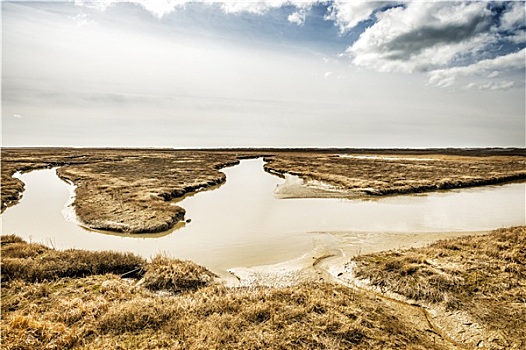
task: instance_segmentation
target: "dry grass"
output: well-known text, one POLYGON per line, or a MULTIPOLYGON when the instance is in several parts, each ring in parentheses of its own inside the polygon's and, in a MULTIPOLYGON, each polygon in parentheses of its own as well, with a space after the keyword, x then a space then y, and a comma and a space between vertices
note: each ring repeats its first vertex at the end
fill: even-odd
POLYGON ((26 284, 14 281, 4 288, 2 318, 3 349, 98 349, 103 348, 120 349, 271 349, 396 349, 402 347, 417 349, 447 349, 433 342, 433 336, 406 320, 400 319, 394 310, 380 301, 342 286, 328 284, 299 286, 279 289, 229 289, 220 286, 204 288, 194 292, 175 295, 161 296, 134 286, 113 276, 96 276, 79 279, 58 281, 41 284, 26 284))
POLYGON ((64 251, 59 251, 34 243, 27 243, 14 235, 9 236, 2 236, 1 245, 2 249, 1 276, 2 282, 19 279, 29 282, 39 282, 47 280, 54 280, 66 277, 74 278, 111 273, 131 277, 141 277, 146 264, 145 260, 130 253, 121 253, 108 251, 94 252, 73 249, 64 251))
POLYGON ((61 178, 72 182, 77 186, 74 206, 79 219, 89 228, 122 232, 155 232, 167 230, 185 218, 185 210, 168 202, 174 198, 181 197, 187 193, 193 192, 222 183, 226 179, 224 174, 218 170, 223 167, 239 163, 238 157, 252 156, 251 152, 201 151, 110 149, 42 149, 8 149, 2 151, 2 209, 17 202, 23 189, 23 183, 11 176, 17 171, 29 171, 35 169, 60 166, 57 172, 61 178))
MULTIPOLYGON (((270 349, 447 349, 456 348, 431 332, 425 320, 400 315, 400 310, 384 300, 340 285, 328 284, 306 284, 283 288, 227 288, 218 284, 205 285, 202 275, 213 276, 207 270, 187 262, 173 261, 159 256, 148 266, 143 282, 120 278, 114 274, 65 277, 39 282, 20 276, 2 282, 2 313, 1 317, 2 349, 270 349), (159 293, 157 288, 175 289, 180 293, 159 293)), ((38 249, 24 247, 22 242, 12 236, 2 241, 12 243, 2 245, 3 250, 11 246, 10 253, 1 255, 3 264, 8 255, 27 256, 27 252, 15 253, 14 250, 38 249)), ((72 256, 63 256, 64 260, 75 260, 72 256)))
POLYGON ((148 266, 143 279, 143 286, 151 290, 165 290, 173 292, 179 292, 185 290, 195 290, 212 283, 214 279, 218 277, 203 267, 190 261, 183 261, 162 256, 156 256, 148 266))
POLYGON ((445 307, 449 311, 459 310, 467 313, 474 322, 483 325, 485 330, 496 332, 494 348, 508 349, 526 347, 526 226, 497 230, 488 235, 459 238, 438 242, 428 247, 399 252, 387 252, 362 256, 355 259, 357 265, 354 269, 357 277, 368 280, 370 284, 377 287, 384 292, 393 292, 415 300, 445 307))
POLYGON ((17 172, 27 172, 38 169, 49 168, 61 166, 68 164, 83 164, 104 161, 110 162, 122 160, 123 156, 109 150, 85 150, 62 148, 39 148, 7 149, 1 149, 1 180, 2 184, 1 191, 1 211, 3 212, 8 206, 16 204, 20 198, 24 188, 24 184, 19 180, 11 176, 17 172))
POLYGON ((226 180, 225 174, 217 170, 223 167, 239 163, 234 154, 191 152, 158 153, 150 152, 115 163, 103 162, 93 164, 65 166, 59 169, 60 176, 71 181, 77 185, 75 207, 77 214, 83 222, 92 228, 126 232, 154 232, 167 230, 184 218, 185 210, 168 202, 174 198, 181 197, 185 194, 219 184, 226 180))
MULTIPOLYGON (((391 154, 384 152, 377 154, 377 158, 360 158, 340 157, 335 155, 318 153, 283 153, 267 158, 269 162, 264 166, 267 171, 280 174, 287 173, 299 176, 303 178, 321 181, 331 184, 347 192, 349 196, 366 195, 384 195, 414 193, 493 184, 526 179, 526 152, 522 151, 522 156, 518 155, 509 156, 491 152, 485 153, 480 151, 483 156, 470 156, 452 155, 444 151, 438 151, 434 154, 391 154)), ((358 157, 363 154, 353 154, 358 157)))

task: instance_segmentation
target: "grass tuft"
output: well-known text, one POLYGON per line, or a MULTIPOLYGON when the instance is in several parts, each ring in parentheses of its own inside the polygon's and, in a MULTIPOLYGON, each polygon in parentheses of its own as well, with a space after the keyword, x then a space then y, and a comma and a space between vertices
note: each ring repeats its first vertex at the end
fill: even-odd
POLYGON ((146 288, 156 291, 161 290, 165 290, 173 292, 179 292, 187 290, 194 290, 212 284, 217 276, 201 266, 189 261, 183 261, 158 255, 152 261, 149 265, 143 279, 143 283, 146 288))
MULTIPOLYGON (((61 277, 41 281, 19 278, 3 279, 1 317, 2 349, 237 349, 410 349, 447 349, 476 346, 467 340, 458 347, 430 327, 429 320, 421 309, 366 291, 329 283, 315 283, 277 288, 230 288, 212 283, 214 275, 196 264, 158 256, 150 263, 144 263, 144 280, 140 283, 114 274, 61 277), (173 293, 158 293, 157 290, 169 290, 173 293)), ((487 236, 463 238, 438 243, 429 247, 401 252, 385 252, 356 258, 356 273, 371 280, 385 290, 403 292, 410 296, 449 307, 452 315, 469 313, 481 329, 490 331, 488 349, 520 349, 526 342, 526 336, 523 321, 526 317, 525 260, 525 227, 497 231, 487 236), (372 277, 379 274, 385 279, 375 281, 372 277), (495 246, 501 253, 495 256, 495 246)), ((16 242, 2 246, 2 267, 6 260, 37 260, 55 250, 16 242), (12 249, 5 255, 4 250, 9 247, 17 247, 26 252, 20 253, 12 249)), ((62 255, 63 260, 73 260, 82 254, 62 255)), ((75 261, 65 261, 65 265, 77 266, 75 261)))

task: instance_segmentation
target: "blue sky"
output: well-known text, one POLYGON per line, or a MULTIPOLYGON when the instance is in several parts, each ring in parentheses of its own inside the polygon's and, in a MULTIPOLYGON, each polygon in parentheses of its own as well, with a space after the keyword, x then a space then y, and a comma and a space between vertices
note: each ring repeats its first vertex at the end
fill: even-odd
POLYGON ((273 1, 219 2, 172 0, 84 1, 2 2, 2 145, 7 146, 229 147, 456 147, 525 146, 525 62, 526 26, 524 2, 444 1, 430 2, 368 1, 273 1))

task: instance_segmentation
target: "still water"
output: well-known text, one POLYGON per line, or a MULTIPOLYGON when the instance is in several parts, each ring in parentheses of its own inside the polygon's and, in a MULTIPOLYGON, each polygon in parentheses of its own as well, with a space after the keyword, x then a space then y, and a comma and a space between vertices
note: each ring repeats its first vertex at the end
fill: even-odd
POLYGON ((2 216, 2 234, 16 234, 29 241, 43 243, 58 249, 77 248, 95 250, 109 250, 130 251, 148 258, 160 253, 197 262, 221 274, 233 267, 270 264, 297 258, 320 244, 340 245, 342 250, 353 253, 410 246, 445 237, 515 225, 525 225, 525 184, 512 184, 416 195, 390 197, 374 200, 320 199, 279 199, 273 194, 285 181, 263 171, 263 160, 243 160, 239 166, 223 169, 228 181, 215 189, 188 196, 177 203, 186 209, 186 216, 192 222, 171 231, 153 235, 122 235, 97 232, 84 229, 75 223, 70 206, 74 188, 59 179, 53 170, 40 170, 21 175, 20 179, 27 185, 19 204, 6 210, 2 216))

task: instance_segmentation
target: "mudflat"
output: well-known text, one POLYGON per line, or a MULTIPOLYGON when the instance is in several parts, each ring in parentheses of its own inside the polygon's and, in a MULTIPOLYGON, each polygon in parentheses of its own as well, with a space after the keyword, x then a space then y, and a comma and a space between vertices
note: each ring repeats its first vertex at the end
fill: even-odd
POLYGON ((18 201, 25 185, 13 174, 42 168, 57 167, 58 176, 76 185, 76 196, 73 205, 81 224, 89 228, 119 232, 143 233, 166 231, 185 218, 185 209, 173 204, 170 200, 223 183, 227 179, 219 169, 239 163, 241 158, 262 157, 266 160, 265 170, 276 175, 291 174, 296 175, 308 182, 314 180, 331 187, 330 191, 310 190, 292 191, 292 196, 323 196, 327 194, 333 197, 380 196, 423 192, 526 180, 526 151, 522 149, 488 149, 466 150, 457 149, 419 150, 369 150, 347 149, 320 150, 314 149, 293 150, 273 149, 182 150, 164 149, 119 149, 10 148, 2 150, 2 210, 18 201))

